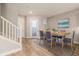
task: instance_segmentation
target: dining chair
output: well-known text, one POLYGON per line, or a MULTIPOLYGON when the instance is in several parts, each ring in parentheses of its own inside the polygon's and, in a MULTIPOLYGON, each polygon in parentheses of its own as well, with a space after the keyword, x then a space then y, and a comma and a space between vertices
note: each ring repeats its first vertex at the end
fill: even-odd
POLYGON ((73 44, 75 32, 73 31, 68 35, 70 36, 67 36, 64 40, 64 44, 69 45, 70 45, 71 49, 73 46, 73 44))
POLYGON ((70 55, 75 56, 79 56, 79 43, 77 42, 79 42, 78 38, 79 40, 79 32, 78 34, 79 29, 78 32, 76 29, 74 33, 73 45, 72 50, 72 54, 70 55))
MULTIPOLYGON (((55 38, 55 46, 59 45, 60 43, 61 45, 62 46, 63 37, 61 36, 55 35, 57 36, 52 35, 54 36, 51 36, 55 38)), ((62 48, 63 48, 64 47, 62 47, 62 48)))
POLYGON ((40 35, 40 40, 39 44, 43 41, 45 40, 45 34, 43 30, 38 31, 41 33, 39 33, 40 35))
POLYGON ((45 34, 46 38, 47 46, 50 44, 52 49, 52 44, 54 46, 55 45, 55 41, 53 37, 52 38, 52 33, 50 31, 46 31, 46 36, 45 34))

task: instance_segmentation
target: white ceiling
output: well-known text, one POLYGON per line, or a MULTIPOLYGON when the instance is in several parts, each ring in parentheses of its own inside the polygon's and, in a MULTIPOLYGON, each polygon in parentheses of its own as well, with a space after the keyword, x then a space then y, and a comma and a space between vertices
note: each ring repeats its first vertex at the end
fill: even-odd
POLYGON ((79 4, 77 3, 27 3, 25 4, 18 4, 18 6, 20 9, 19 10, 20 14, 25 15, 29 15, 28 12, 31 11, 34 13, 31 15, 36 15, 48 17, 52 16, 66 12, 71 10, 79 8, 79 4))

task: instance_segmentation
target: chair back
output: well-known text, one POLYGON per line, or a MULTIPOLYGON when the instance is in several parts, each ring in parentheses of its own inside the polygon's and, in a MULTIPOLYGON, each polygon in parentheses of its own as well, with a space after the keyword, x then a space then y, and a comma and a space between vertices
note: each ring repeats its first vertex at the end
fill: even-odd
POLYGON ((40 30, 40 39, 44 39, 45 33, 44 35, 44 31, 40 30))
POLYGON ((73 31, 72 39, 72 43, 74 43, 75 33, 75 31, 73 31))
POLYGON ((70 36, 66 39, 70 39, 70 42, 73 43, 74 41, 75 31, 73 31, 68 35, 70 36))
POLYGON ((42 31, 40 31, 40 37, 43 37, 44 36, 44 32, 42 31))
POLYGON ((75 31, 73 31, 73 35, 72 39, 74 39, 75 33, 75 31))
POLYGON ((50 31, 46 31, 46 39, 51 39, 52 37, 52 35, 50 31))

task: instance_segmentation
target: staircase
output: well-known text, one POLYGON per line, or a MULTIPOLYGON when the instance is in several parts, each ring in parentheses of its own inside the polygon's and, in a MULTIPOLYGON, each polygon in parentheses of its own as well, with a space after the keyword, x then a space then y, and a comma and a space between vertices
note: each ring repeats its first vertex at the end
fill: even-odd
POLYGON ((6 55, 11 53, 15 51, 21 50, 22 46, 21 45, 21 40, 22 42, 21 37, 21 32, 20 28, 17 27, 19 26, 17 26, 3 17, 1 15, 0 17, 0 55, 6 55))

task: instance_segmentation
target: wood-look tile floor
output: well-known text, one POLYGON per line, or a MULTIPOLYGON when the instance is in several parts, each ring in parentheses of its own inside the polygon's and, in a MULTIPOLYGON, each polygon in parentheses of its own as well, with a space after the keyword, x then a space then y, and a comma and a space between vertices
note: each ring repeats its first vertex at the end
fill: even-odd
POLYGON ((68 46, 63 47, 65 48, 61 48, 61 45, 57 44, 55 47, 51 48, 50 45, 45 46, 47 45, 46 44, 43 40, 40 44, 41 45, 38 44, 38 40, 33 40, 35 44, 36 43, 38 45, 44 48, 55 55, 56 56, 71 56, 72 54, 72 49, 68 46))
MULTIPOLYGON (((13 53, 7 56, 71 56, 72 54, 72 49, 68 47, 65 46, 64 48, 59 47, 61 46, 55 46, 57 47, 50 48, 50 46, 47 47, 45 43, 43 42, 45 41, 40 42, 39 39, 23 39, 22 42, 22 50, 15 53, 13 53), (40 43, 40 44, 39 45, 39 43, 40 43)), ((78 49, 77 53, 79 51, 78 49)))
POLYGON ((7 56, 53 56, 54 54, 50 52, 46 49, 42 47, 41 47, 38 45, 33 41, 35 39, 31 40, 33 39, 23 39, 23 40, 22 44, 23 48, 22 50, 15 53, 13 53, 7 56))

